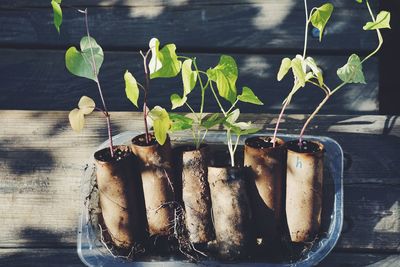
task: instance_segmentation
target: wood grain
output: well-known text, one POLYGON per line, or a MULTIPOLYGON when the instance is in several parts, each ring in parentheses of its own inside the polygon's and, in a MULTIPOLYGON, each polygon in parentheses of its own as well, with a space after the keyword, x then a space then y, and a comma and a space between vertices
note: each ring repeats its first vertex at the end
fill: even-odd
MULTIPOLYGON (((157 37, 164 43, 172 42, 185 51, 198 51, 213 52, 217 51, 254 52, 275 50, 282 51, 302 49, 304 40, 304 7, 301 1, 287 0, 283 1, 257 1, 250 3, 239 1, 232 2, 224 1, 219 2, 209 1, 201 2, 193 1, 167 2, 155 1, 151 4, 144 1, 132 5, 133 1, 101 1, 103 7, 89 6, 89 16, 91 32, 101 45, 108 49, 121 50, 146 47, 151 37, 157 37)), ((85 33, 83 15, 70 8, 64 8, 61 35, 58 35, 52 23, 53 19, 49 3, 40 1, 19 2, 15 4, 6 1, 0 5, 0 24, 2 28, 0 39, 0 46, 16 47, 65 47, 66 44, 77 43, 85 33)), ((349 51, 362 51, 375 49, 377 42, 375 33, 362 31, 362 26, 371 19, 365 7, 349 1, 336 1, 337 6, 325 31, 325 35, 322 45, 310 29, 309 48, 327 53, 343 54, 342 50, 349 51)), ((319 5, 324 1, 315 1, 311 4, 319 5)))
MULTIPOLYGON (((75 248, 47 248, 37 249, 33 248, 27 249, 20 249, 0 249, 0 265, 10 267, 16 266, 21 267, 81 267, 85 266, 79 259, 75 248)), ((332 251, 318 266, 324 267, 359 267, 363 266, 380 267, 397 267, 400 260, 400 254, 366 253, 349 253, 332 251)))
MULTIPOLYGON (((1 79, 0 88, 0 109, 63 110, 70 110, 74 108, 82 95, 86 95, 95 99, 96 103, 100 103, 96 86, 92 81, 72 76, 65 68, 64 57, 64 51, 50 50, 24 50, 0 49, 0 75, 1 79)), ((271 55, 259 54, 230 54, 237 60, 239 69, 239 78, 237 86, 240 93, 242 86, 250 86, 265 104, 264 106, 257 106, 245 104, 240 105, 243 112, 279 112, 281 104, 291 87, 293 80, 291 73, 281 82, 276 81, 276 74, 282 58, 286 56, 294 57, 294 54, 271 55)), ((142 61, 139 54, 134 52, 109 52, 105 51, 105 60, 99 75, 109 109, 131 111, 136 109, 125 96, 123 73, 128 69, 137 77, 138 81, 143 83, 142 61)), ((363 66, 368 85, 347 85, 328 102, 321 112, 338 114, 355 113, 377 113, 378 109, 377 97, 378 93, 378 59, 372 59, 363 66)), ((174 79, 152 79, 149 101, 149 106, 160 105, 170 109, 170 94, 175 93, 182 94, 182 84, 180 76, 174 79)), ((295 96, 288 110, 292 112, 305 113, 316 107, 324 96, 317 87, 310 86, 295 96)), ((325 73, 325 82, 332 88, 339 83, 335 70, 345 64, 347 57, 333 56, 315 56, 316 60, 322 67, 325 73)), ((214 66, 218 63, 220 55, 196 53, 197 59, 200 68, 204 70, 214 66)), ((214 112, 219 109, 212 97, 211 90, 206 93, 206 111, 214 112)), ((199 105, 199 90, 195 90, 192 97, 189 101, 197 110, 199 105)), ((183 107, 180 111, 186 111, 183 107)))
MULTIPOLYGON (((1 172, 0 187, 0 247, 37 247, 70 246, 75 244, 77 220, 82 202, 80 195, 80 181, 87 162, 97 145, 106 139, 105 122, 98 112, 88 117, 85 130, 80 134, 73 133, 68 124, 67 112, 29 111, 0 111, 0 168, 1 172)), ((353 160, 352 165, 345 173, 345 222, 344 231, 337 247, 345 249, 362 249, 400 251, 398 240, 400 235, 398 219, 400 215, 398 198, 400 191, 399 174, 396 167, 400 164, 399 157, 393 156, 400 148, 400 122, 394 119, 389 119, 384 116, 318 116, 310 129, 309 134, 324 134, 338 139, 343 148, 353 160), (383 153, 371 153, 369 147, 377 145, 383 153)), ((135 129, 143 130, 140 114, 128 112, 111 112, 114 133, 135 129)), ((305 115, 294 115, 286 117, 282 125, 283 133, 294 133, 305 119, 305 115)), ((274 115, 246 114, 244 120, 257 118, 255 123, 269 130, 273 124, 274 115)))

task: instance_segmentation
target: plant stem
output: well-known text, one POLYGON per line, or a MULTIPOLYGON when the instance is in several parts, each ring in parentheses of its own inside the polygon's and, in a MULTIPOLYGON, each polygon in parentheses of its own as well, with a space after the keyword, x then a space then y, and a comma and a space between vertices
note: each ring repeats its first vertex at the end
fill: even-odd
POLYGON ((233 146, 231 136, 230 129, 227 130, 227 135, 228 149, 230 154, 231 164, 232 167, 235 167, 235 163, 234 156, 233 146))
POLYGON ((306 55, 307 44, 308 40, 308 28, 309 22, 308 9, 307 2, 308 1, 304 0, 305 16, 306 21, 304 37, 304 42, 303 55, 303 59, 305 59, 306 55))
MULTIPOLYGON (((379 42, 378 47, 371 53, 361 61, 361 64, 368 60, 371 57, 377 53, 380 49, 383 44, 383 38, 381 33, 379 29, 376 29, 377 34, 379 42)), ((369 12, 371 16, 373 22, 375 22, 375 17, 369 4, 369 2, 370 1, 366 0, 366 4, 369 12)))
POLYGON ((148 113, 147 108, 147 92, 148 94, 150 84, 149 79, 149 75, 147 59, 150 49, 146 52, 145 56, 140 50, 140 54, 142 55, 143 59, 144 70, 145 78, 145 83, 144 98, 143 111, 143 115, 145 130, 145 138, 146 144, 149 144, 150 140, 149 141, 149 136, 150 136, 148 127, 147 118, 148 113))
POLYGON ((284 112, 286 108, 289 103, 288 99, 284 104, 282 108, 277 121, 276 124, 272 140, 273 146, 274 149, 276 145, 276 140, 277 132, 279 128, 279 125, 283 116, 284 112))
POLYGON ((218 97, 215 92, 214 88, 213 86, 211 81, 210 84, 211 90, 218 105, 221 111, 226 118, 227 114, 221 104, 218 98, 218 97))
POLYGON ((91 38, 89 30, 88 19, 88 12, 86 8, 83 13, 85 14, 85 22, 86 30, 88 38, 91 54, 92 63, 91 64, 93 72, 95 77, 95 81, 97 85, 103 107, 103 112, 106 118, 108 131, 109 144, 110 154, 113 159, 114 155, 112 137, 112 133, 111 126, 110 115, 106 106, 98 76, 96 62, 95 63, 93 48, 91 42, 91 38))
POLYGON ((315 116, 323 106, 328 100, 330 98, 331 94, 326 94, 325 98, 322 101, 314 111, 309 117, 303 126, 303 127, 300 133, 299 140, 299 146, 303 145, 302 144, 302 138, 304 134, 305 130, 306 129, 308 125, 315 116))

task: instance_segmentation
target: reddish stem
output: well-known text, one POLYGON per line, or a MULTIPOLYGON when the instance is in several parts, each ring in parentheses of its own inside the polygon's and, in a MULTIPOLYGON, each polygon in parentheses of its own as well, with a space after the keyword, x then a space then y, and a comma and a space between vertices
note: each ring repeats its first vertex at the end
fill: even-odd
POLYGON ((91 64, 94 74, 95 78, 96 77, 95 81, 97 85, 103 107, 103 112, 106 118, 107 122, 108 132, 109 146, 110 150, 110 154, 113 159, 114 155, 112 137, 112 133, 110 120, 110 116, 107 109, 103 95, 100 83, 98 77, 97 68, 96 63, 94 58, 94 54, 91 42, 91 38, 89 30, 88 19, 88 13, 86 8, 84 12, 85 16, 85 20, 86 30, 88 38, 91 54, 92 64, 91 64))
POLYGON ((147 57, 148 55, 150 50, 149 49, 145 55, 144 56, 141 52, 143 59, 144 67, 145 81, 144 100, 143 109, 143 113, 145 128, 145 139, 147 144, 149 144, 150 140, 150 136, 148 128, 147 119, 148 112, 147 109, 147 93, 149 90, 150 83, 149 78, 149 73, 148 68, 147 57))
POLYGON ((276 145, 276 138, 277 132, 279 128, 279 125, 280 123, 285 110, 289 102, 288 99, 284 104, 279 115, 275 128, 272 141, 273 145, 274 148, 276 145))

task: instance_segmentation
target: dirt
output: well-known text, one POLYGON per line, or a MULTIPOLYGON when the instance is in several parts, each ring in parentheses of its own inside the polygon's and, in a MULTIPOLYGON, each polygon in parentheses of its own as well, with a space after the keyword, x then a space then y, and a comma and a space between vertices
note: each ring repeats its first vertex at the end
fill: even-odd
POLYGON ((149 142, 147 143, 146 141, 145 134, 144 134, 136 136, 132 139, 132 143, 139 146, 151 146, 157 144, 157 141, 154 135, 153 134, 149 134, 149 142))
MULTIPOLYGON (((255 136, 257 137, 253 137, 246 139, 245 144, 253 148, 257 148, 261 149, 274 147, 273 146, 272 137, 266 136, 255 136)), ((278 146, 279 146, 278 142, 277 145, 278 146)))
POLYGON ((113 146, 113 152, 114 154, 112 158, 111 155, 109 147, 100 150, 96 152, 95 152, 94 156, 96 160, 103 162, 109 162, 109 163, 113 162, 117 162, 130 156, 132 156, 132 154, 129 148, 125 148, 118 146, 113 146))
POLYGON ((301 145, 300 145, 298 140, 293 140, 286 143, 288 149, 299 153, 313 153, 321 151, 321 149, 319 145, 313 141, 303 140, 302 141, 301 145))

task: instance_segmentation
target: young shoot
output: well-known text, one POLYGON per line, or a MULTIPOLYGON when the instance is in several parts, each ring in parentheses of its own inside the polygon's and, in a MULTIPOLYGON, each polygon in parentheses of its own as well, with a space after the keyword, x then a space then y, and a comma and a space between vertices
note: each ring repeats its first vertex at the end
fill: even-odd
POLYGON ((190 129, 194 140, 195 148, 199 149, 206 136, 209 129, 218 124, 222 123, 223 119, 218 116, 218 114, 210 114, 208 117, 204 116, 205 94, 206 90, 209 86, 210 80, 206 72, 199 70, 199 69, 196 63, 196 58, 190 58, 182 56, 177 57, 184 59, 181 72, 183 87, 183 93, 182 97, 177 94, 172 94, 170 98, 172 105, 172 110, 181 107, 185 105, 192 113, 192 118, 176 114, 170 114, 173 124, 173 131, 177 131, 190 129), (196 88, 197 80, 201 91, 201 96, 200 109, 197 113, 188 102, 188 95, 196 88), (205 77, 206 81, 203 80, 205 77), (194 69, 193 71, 192 65, 194 69))
MULTIPOLYGON (((352 83, 366 83, 362 68, 364 62, 365 62, 379 51, 383 43, 383 38, 379 29, 390 28, 390 13, 386 11, 382 11, 375 17, 369 4, 368 0, 364 1, 371 17, 372 21, 365 24, 363 30, 375 30, 378 37, 378 47, 362 60, 355 54, 350 55, 346 64, 337 70, 337 75, 341 81, 337 86, 332 89, 325 84, 321 69, 317 65, 313 58, 306 56, 308 27, 310 23, 320 31, 320 42, 322 38, 323 31, 333 11, 333 4, 327 3, 317 8, 312 8, 309 16, 306 0, 304 0, 306 22, 303 55, 298 55, 293 59, 283 58, 277 77, 278 81, 282 80, 291 68, 294 76, 294 84, 292 89, 284 101, 276 125, 273 138, 273 142, 275 147, 276 136, 282 116, 286 108, 290 103, 293 96, 300 88, 304 88, 307 83, 317 87, 323 91, 325 96, 308 118, 302 128, 299 137, 299 146, 302 146, 302 141, 304 133, 309 124, 329 99, 333 95, 347 84, 352 83)), ((362 3, 364 0, 357 0, 358 3, 362 3)))
MULTIPOLYGON (((92 112, 95 108, 103 113, 106 120, 108 130, 109 148, 111 157, 115 156, 114 155, 112 137, 112 133, 110 117, 104 98, 98 75, 104 59, 104 54, 102 48, 97 43, 95 39, 90 36, 88 24, 88 11, 86 9, 78 11, 84 14, 86 30, 86 36, 81 39, 80 44, 80 51, 74 47, 70 47, 66 52, 65 56, 66 68, 74 75, 92 80, 96 83, 102 104, 102 108, 96 108, 93 100, 85 96, 81 98, 78 104, 79 108, 71 111, 69 115, 69 120, 72 127, 76 132, 82 130, 84 123, 84 116, 92 112)), ((58 31, 61 24, 61 19, 54 19, 54 22, 58 31)), ((62 2, 59 0, 58 4, 62 2)))
POLYGON ((238 69, 235 61, 231 56, 223 55, 220 58, 219 63, 213 68, 208 69, 206 73, 210 81, 210 88, 224 118, 223 123, 226 134, 228 150, 230 155, 231 166, 233 167, 237 166, 235 159, 235 155, 241 136, 256 133, 259 129, 253 127, 251 122, 237 122, 241 111, 236 106, 239 101, 257 105, 264 105, 249 87, 242 87, 242 94, 237 95, 236 83, 238 76, 238 69), (231 104, 225 109, 220 100, 220 98, 225 100, 231 104), (217 87, 218 95, 217 94, 214 85, 217 87))
POLYGON ((148 96, 150 89, 150 80, 156 78, 167 78, 174 77, 181 71, 181 63, 178 59, 176 53, 176 46, 173 44, 167 44, 161 49, 159 49, 160 43, 158 39, 152 38, 149 43, 149 49, 145 52, 139 51, 143 59, 144 75, 144 85, 138 82, 134 76, 127 70, 124 75, 126 97, 138 108, 138 101, 140 93, 139 87, 143 92, 143 118, 145 130, 145 140, 148 145, 151 140, 151 135, 149 131, 149 117, 152 122, 154 131, 155 138, 159 144, 163 145, 167 137, 168 130, 171 128, 171 121, 166 110, 158 106, 150 111, 147 105, 148 96), (150 53, 151 55, 151 59, 149 59, 150 53))

